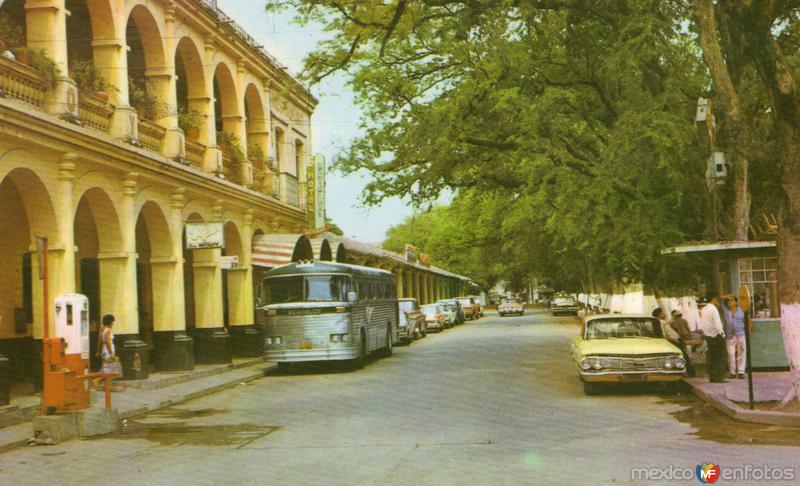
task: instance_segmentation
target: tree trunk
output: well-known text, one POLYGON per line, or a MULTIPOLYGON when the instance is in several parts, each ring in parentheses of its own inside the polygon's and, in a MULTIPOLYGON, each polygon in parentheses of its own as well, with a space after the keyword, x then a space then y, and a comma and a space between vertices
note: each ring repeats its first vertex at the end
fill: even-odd
POLYGON ((777 243, 778 251, 778 282, 781 306, 781 327, 785 351, 790 368, 796 396, 800 397, 800 135, 795 125, 788 121, 781 120, 781 149, 783 154, 782 177, 783 197, 777 243))
POLYGON ((726 231, 720 236, 724 239, 748 240, 750 201, 748 182, 748 162, 743 148, 748 147, 750 132, 741 108, 741 102, 725 61, 719 41, 719 32, 713 0, 694 0, 693 5, 694 18, 700 46, 718 96, 717 104, 724 113, 723 128, 720 139, 725 142, 723 148, 726 152, 726 158, 730 165, 733 174, 734 208, 732 217, 733 231, 726 231))

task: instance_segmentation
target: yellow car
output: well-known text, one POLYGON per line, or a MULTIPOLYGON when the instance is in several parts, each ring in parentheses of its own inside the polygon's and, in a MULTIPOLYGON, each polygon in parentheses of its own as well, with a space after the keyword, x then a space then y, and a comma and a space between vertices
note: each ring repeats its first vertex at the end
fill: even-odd
POLYGON ((586 395, 596 394, 602 384, 621 383, 664 382, 676 392, 678 383, 683 377, 686 363, 680 350, 664 338, 660 321, 650 316, 634 314, 605 314, 588 316, 584 319, 581 335, 574 338, 572 344, 572 355, 579 369, 579 376, 584 385, 584 391, 586 395))

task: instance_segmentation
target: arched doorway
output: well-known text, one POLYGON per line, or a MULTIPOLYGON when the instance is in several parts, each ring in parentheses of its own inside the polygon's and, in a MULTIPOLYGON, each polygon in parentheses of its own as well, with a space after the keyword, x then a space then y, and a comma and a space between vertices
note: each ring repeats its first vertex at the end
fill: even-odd
POLYGON ((99 369, 99 360, 96 355, 97 334, 103 314, 114 314, 121 304, 120 299, 125 297, 116 290, 115 280, 123 278, 120 256, 123 249, 119 222, 114 205, 107 193, 101 188, 95 187, 86 191, 79 200, 73 222, 73 228, 76 248, 75 263, 75 287, 79 293, 86 295, 89 301, 89 313, 91 322, 90 357, 93 369, 99 369))
MULTIPOLYGON (((0 221, 4 229, 0 241, 0 275, 4 275, 3 290, 0 294, 0 312, 4 317, 0 322, 0 352, 10 359, 13 377, 26 387, 40 388, 42 377, 40 356, 43 321, 42 281, 38 277, 37 255, 35 251, 35 236, 43 236, 54 242, 58 241, 54 210, 48 191, 38 176, 30 169, 16 168, 0 180, 0 221)), ((58 258, 56 253, 51 251, 49 257, 54 270, 49 279, 49 291, 51 298, 58 291, 58 258)), ((49 323, 53 323, 51 309, 49 323)))
MULTIPOLYGON (((140 337, 147 345, 147 351, 154 351, 154 333, 162 331, 170 331, 172 326, 171 319, 173 315, 172 285, 171 272, 176 262, 171 258, 172 252, 171 234, 164 213, 157 203, 148 200, 142 207, 137 218, 135 234, 136 238, 136 251, 138 256, 136 268, 137 278, 139 330, 140 337)), ((150 367, 149 355, 141 354, 140 375, 146 377, 150 367)))

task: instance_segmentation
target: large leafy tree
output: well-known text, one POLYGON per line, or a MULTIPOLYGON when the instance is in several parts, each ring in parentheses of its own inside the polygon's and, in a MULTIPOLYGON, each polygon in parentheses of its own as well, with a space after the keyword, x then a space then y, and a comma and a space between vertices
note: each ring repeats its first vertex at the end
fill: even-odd
MULTIPOLYGON (((289 0, 269 2, 270 8, 294 7, 300 22, 323 21, 331 36, 306 59, 306 77, 313 82, 337 71, 345 71, 365 113, 364 133, 336 162, 345 173, 368 169, 375 177, 363 197, 367 203, 377 203, 388 196, 408 197, 420 206, 438 196, 443 189, 455 191, 456 208, 446 213, 457 222, 454 234, 468 227, 487 234, 448 246, 474 258, 497 258, 498 264, 483 266, 516 275, 526 272, 594 290, 632 279, 654 285, 687 280, 690 270, 659 259, 657 250, 678 242, 705 237, 703 163, 706 149, 698 145, 691 123, 697 97, 708 93, 702 60, 686 24, 689 8, 679 2, 470 0, 289 0), (488 250, 473 256, 475 246, 488 250)), ((436 226, 447 223, 434 216, 436 226)), ((436 233, 424 237, 436 242, 436 233)), ((497 278, 487 273, 484 282, 497 278)))

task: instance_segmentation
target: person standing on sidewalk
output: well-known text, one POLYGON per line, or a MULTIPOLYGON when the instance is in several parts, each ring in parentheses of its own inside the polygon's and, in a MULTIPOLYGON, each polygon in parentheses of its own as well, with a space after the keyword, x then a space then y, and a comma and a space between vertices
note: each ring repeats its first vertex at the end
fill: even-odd
POLYGON ((679 335, 678 347, 682 350, 686 366, 686 370, 687 376, 691 377, 695 376, 695 370, 688 353, 688 346, 687 341, 691 339, 690 333, 691 333, 688 322, 683 318, 682 313, 679 309, 674 309, 671 313, 672 318, 668 325, 679 335))
POLYGON ((717 297, 712 297, 708 303, 700 310, 700 329, 703 331, 708 348, 707 355, 707 365, 709 377, 709 381, 713 383, 723 383, 727 381, 724 378, 726 363, 725 333, 718 308, 719 303, 717 297))
POLYGON ((745 334, 745 315, 742 309, 738 305, 738 299, 734 296, 730 296, 727 301, 727 305, 724 309, 726 324, 725 332, 726 336, 726 343, 728 359, 729 378, 736 378, 743 379, 745 370, 746 345, 745 334))
POLYGON ((102 318, 102 327, 99 334, 98 353, 102 360, 102 364, 101 371, 106 373, 113 372, 119 373, 121 370, 120 364, 115 352, 114 337, 112 329, 115 319, 114 315, 108 314, 102 318))

